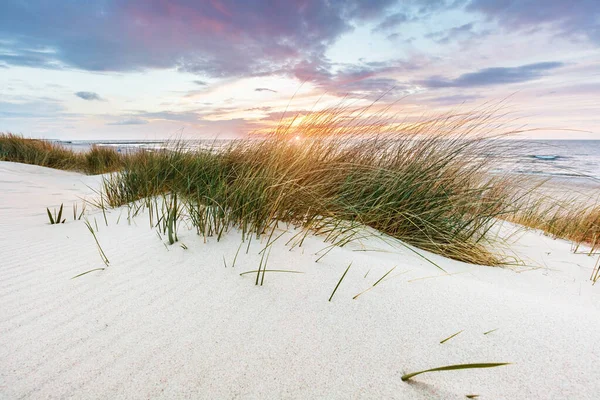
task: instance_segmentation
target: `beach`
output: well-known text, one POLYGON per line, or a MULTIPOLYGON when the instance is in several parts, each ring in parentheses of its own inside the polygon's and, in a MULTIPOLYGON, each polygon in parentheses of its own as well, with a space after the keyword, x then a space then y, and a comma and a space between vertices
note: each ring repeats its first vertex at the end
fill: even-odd
POLYGON ((322 237, 308 236, 301 247, 284 246, 294 229, 279 225, 280 241, 272 245, 263 285, 255 285, 255 273, 239 275, 258 268, 265 239, 241 245, 241 234, 233 229, 218 241, 213 237, 203 238, 182 224, 178 230, 179 242, 171 246, 152 229, 143 213, 129 220, 126 206, 103 212, 89 207, 86 213, 110 265, 104 265, 94 238, 82 220, 73 220, 71 205, 94 197, 103 177, 0 161, 0 255, 0 398, 276 398, 343 398, 462 399, 471 394, 483 399, 596 399, 600 386, 595 373, 600 357, 596 339, 600 330, 600 291, 588 281, 599 255, 587 256, 583 247, 573 254, 570 242, 504 223, 498 233, 515 232, 506 242, 497 244, 506 254, 523 260, 520 266, 490 267, 467 264, 422 251, 427 258, 444 269, 445 273, 398 241, 377 234, 333 249, 316 263, 326 245, 322 237), (503 367, 426 373, 405 382, 400 379, 406 373, 453 364, 507 362, 503 367), (66 223, 49 225, 45 207, 55 210, 63 203, 66 223), (70 279, 93 268, 103 269, 70 279))

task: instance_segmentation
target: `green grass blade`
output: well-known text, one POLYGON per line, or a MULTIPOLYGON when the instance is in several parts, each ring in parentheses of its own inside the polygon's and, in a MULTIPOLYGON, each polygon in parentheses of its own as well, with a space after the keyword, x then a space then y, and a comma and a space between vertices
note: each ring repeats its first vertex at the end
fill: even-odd
POLYGON ((237 250, 233 260, 232 267, 232 268, 235 267, 235 264, 240 250, 242 246, 243 242, 241 242, 237 250))
POLYGON ((62 218, 63 209, 63 205, 61 202, 61 205, 59 209, 58 215, 56 219, 56 223, 60 223, 60 222, 62 218))
POLYGON ((335 293, 340 285, 342 281, 346 275, 352 264, 352 262, 351 262, 341 277, 334 289, 328 301, 331 302, 332 299, 335 293))
POLYGON ((498 330, 500 328, 497 328, 493 329, 489 331, 482 333, 485 335, 489 334, 498 330))
POLYGON ((49 218, 50 224, 55 224, 55 221, 48 207, 47 209, 47 213, 49 218))
POLYGON ((379 283, 390 273, 397 267, 395 266, 387 272, 377 281, 372 285, 375 286, 379 283))
MULTIPOLYGON (((267 270, 260 270, 261 273, 262 272, 264 271, 269 272, 274 272, 293 273, 300 274, 305 273, 301 271, 289 270, 281 270, 273 269, 269 269, 267 270)), ((252 271, 247 271, 239 274, 242 276, 248 274, 255 273, 259 272, 259 270, 250 270, 252 271)))
POLYGON ((463 332, 465 330, 462 330, 446 338, 441 341, 440 340, 440 344, 442 344, 453 338, 463 332))
POLYGON ((430 369, 420 371, 403 375, 401 378, 402 381, 406 381, 418 375, 429 372, 448 371, 454 370, 471 369, 475 369, 490 368, 502 366, 506 365, 510 365, 512 363, 475 363, 471 364, 460 364, 441 367, 430 369))
POLYGON ((101 270, 105 270, 107 268, 97 268, 90 270, 79 274, 69 279, 74 279, 82 276, 92 272, 101 270))

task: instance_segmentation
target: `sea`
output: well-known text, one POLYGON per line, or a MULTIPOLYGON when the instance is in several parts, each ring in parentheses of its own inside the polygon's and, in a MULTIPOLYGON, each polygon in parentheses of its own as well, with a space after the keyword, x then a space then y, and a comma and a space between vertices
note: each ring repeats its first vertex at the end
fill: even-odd
MULTIPOLYGON (((495 172, 508 172, 516 174, 533 175, 544 177, 583 178, 600 182, 600 140, 513 140, 505 142, 509 145, 498 146, 498 151, 494 154, 487 155, 496 159, 493 166, 495 172)), ((72 141, 56 141, 61 144, 76 151, 86 151, 93 145, 114 147, 120 152, 134 152, 141 149, 150 150, 159 150, 169 148, 173 142, 157 140, 138 141, 134 140, 74 140, 72 141)), ((196 140, 179 142, 178 145, 191 150, 218 148, 227 144, 228 140, 196 140)))

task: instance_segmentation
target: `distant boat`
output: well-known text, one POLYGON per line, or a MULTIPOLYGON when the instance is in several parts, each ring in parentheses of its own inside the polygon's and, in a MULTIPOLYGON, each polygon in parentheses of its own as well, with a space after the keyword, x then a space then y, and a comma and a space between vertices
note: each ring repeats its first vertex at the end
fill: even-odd
POLYGON ((558 158, 558 156, 556 155, 534 155, 534 158, 542 160, 554 160, 558 158))

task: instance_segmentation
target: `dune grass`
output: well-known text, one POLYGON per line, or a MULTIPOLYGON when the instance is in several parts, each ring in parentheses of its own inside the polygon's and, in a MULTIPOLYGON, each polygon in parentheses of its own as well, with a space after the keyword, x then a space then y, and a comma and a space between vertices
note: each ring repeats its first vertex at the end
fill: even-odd
MULTIPOLYGON (((504 261, 490 249, 487 232, 500 219, 508 219, 530 226, 540 227, 558 236, 581 240, 597 240, 594 222, 585 228, 575 223, 575 216, 561 219, 564 223, 529 223, 514 201, 505 177, 487 174, 501 148, 508 145, 498 133, 498 120, 491 111, 445 115, 416 123, 396 122, 382 111, 374 112, 367 107, 357 108, 339 106, 281 123, 267 134, 256 138, 233 141, 224 147, 191 151, 185 148, 184 143, 172 143, 169 150, 155 152, 145 151, 121 155, 110 149, 97 147, 84 154, 75 153, 50 142, 28 139, 9 134, 0 135, 0 159, 92 173, 116 172, 106 177, 101 192, 102 202, 112 207, 139 202, 150 209, 151 227, 154 209, 159 220, 159 206, 148 199, 167 196, 173 203, 162 201, 168 212, 161 220, 163 234, 168 235, 171 244, 177 241, 177 220, 185 217, 201 237, 215 236, 218 240, 231 228, 241 229, 243 241, 268 234, 270 247, 273 230, 280 224, 300 229, 300 239, 310 232, 321 236, 331 245, 319 260, 333 248, 363 237, 367 227, 418 248, 458 260, 476 264, 497 265, 504 261), (571 230, 586 234, 576 236, 571 230)), ((527 218, 533 220, 540 211, 532 211, 527 218)), ((591 220, 588 214, 576 223, 591 220)))
POLYGON ((489 115, 449 115, 422 123, 400 127, 388 125, 378 114, 370 118, 356 117, 355 110, 342 108, 311 114, 296 125, 289 124, 262 138, 234 141, 222 149, 186 151, 175 144, 170 151, 133 153, 123 160, 123 169, 105 181, 103 191, 108 203, 114 207, 166 193, 177 194, 199 235, 220 237, 231 227, 239 228, 245 238, 269 234, 277 224, 285 224, 321 235, 333 245, 341 245, 360 237, 360 227, 369 227, 421 249, 471 263, 495 265, 503 261, 488 249, 485 234, 492 224, 511 208, 496 188, 502 181, 485 174, 492 158, 483 156, 499 143, 483 130, 489 122, 489 115), (293 139, 300 133, 302 140, 293 139))
POLYGON ((87 153, 76 153, 54 142, 44 140, 32 139, 28 139, 21 136, 8 133, 0 133, 0 160, 24 163, 65 170, 70 170, 92 174, 97 174, 115 171, 122 168, 122 163, 123 157, 113 149, 105 147, 93 146, 87 153))
POLYGON ((512 213, 506 216, 506 220, 531 228, 541 230, 556 238, 566 239, 575 243, 574 251, 578 251, 580 245, 584 244, 589 246, 588 254, 596 253, 600 248, 600 204, 592 199, 583 199, 577 196, 565 199, 553 199, 533 193, 520 201, 520 206, 512 213))

